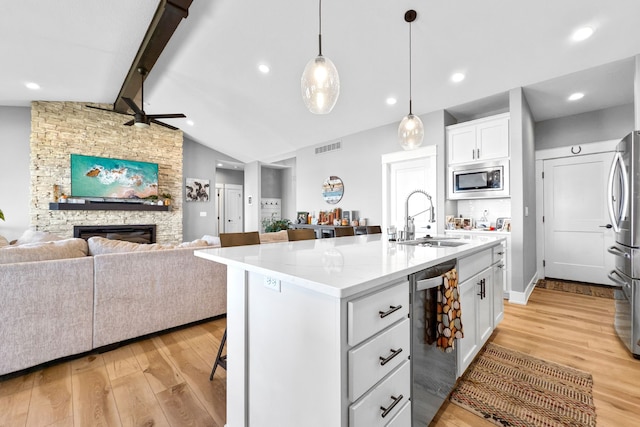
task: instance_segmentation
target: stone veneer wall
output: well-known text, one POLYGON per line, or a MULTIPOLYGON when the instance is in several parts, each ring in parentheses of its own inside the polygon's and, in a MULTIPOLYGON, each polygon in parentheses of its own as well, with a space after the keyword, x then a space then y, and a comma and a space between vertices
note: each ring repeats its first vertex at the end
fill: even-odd
MULTIPOLYGON (((87 108, 85 104, 73 102, 52 102, 34 101, 32 107, 30 151, 31 196, 30 223, 35 229, 51 232, 66 237, 73 237, 73 225, 91 225, 156 224, 158 243, 182 242, 182 195, 183 133, 152 124, 148 129, 122 125, 131 118, 125 115, 87 108), (53 201, 53 186, 58 183, 61 192, 69 195, 71 191, 70 172, 70 157, 71 153, 78 154, 159 163, 159 193, 170 193, 173 199, 170 212, 80 210, 74 211, 49 211, 49 203, 53 201)), ((111 105, 100 105, 110 109, 111 105)))

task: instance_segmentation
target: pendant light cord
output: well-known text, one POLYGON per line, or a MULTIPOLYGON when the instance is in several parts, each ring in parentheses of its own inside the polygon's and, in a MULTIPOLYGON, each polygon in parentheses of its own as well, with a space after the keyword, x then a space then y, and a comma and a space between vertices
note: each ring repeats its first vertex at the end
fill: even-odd
POLYGON ((321 10, 322 10, 321 6, 322 0, 319 0, 319 46, 319 56, 322 56, 322 38, 321 34, 322 22, 322 14, 321 10))
POLYGON ((409 114, 412 115, 412 30, 412 26, 410 21, 409 23, 409 51, 410 55, 409 62, 409 103, 409 114))

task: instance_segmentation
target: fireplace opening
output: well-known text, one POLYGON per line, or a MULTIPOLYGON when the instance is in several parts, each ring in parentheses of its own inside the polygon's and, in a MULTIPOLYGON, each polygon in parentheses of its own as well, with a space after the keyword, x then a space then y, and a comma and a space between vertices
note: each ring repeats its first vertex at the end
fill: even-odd
POLYGON ((74 226, 74 237, 78 238, 82 238, 86 240, 94 236, 98 236, 114 240, 122 240, 130 242, 147 244, 156 242, 156 225, 95 225, 90 226, 74 226))

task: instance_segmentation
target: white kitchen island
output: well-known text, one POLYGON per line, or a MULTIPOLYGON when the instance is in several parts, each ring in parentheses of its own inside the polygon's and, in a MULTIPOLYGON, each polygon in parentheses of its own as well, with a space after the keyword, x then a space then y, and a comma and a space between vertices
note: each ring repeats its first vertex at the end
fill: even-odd
MULTIPOLYGON (((197 256, 227 265, 227 356, 227 427, 284 427, 411 426, 411 416, 409 287, 408 275, 451 259, 469 259, 464 266, 458 261, 460 280, 477 272, 490 270, 494 254, 501 245, 502 238, 479 237, 457 247, 422 247, 389 242, 380 234, 200 250, 195 252, 197 256)), ((472 328, 472 322, 466 319, 463 305, 464 328, 472 328)))

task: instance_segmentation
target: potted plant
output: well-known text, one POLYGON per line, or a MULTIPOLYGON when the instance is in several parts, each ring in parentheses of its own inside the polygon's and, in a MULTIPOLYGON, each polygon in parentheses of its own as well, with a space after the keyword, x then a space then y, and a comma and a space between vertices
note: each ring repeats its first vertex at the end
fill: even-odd
POLYGON ((283 230, 287 230, 291 224, 291 221, 288 219, 275 219, 274 216, 276 214, 272 214, 271 218, 267 218, 263 219, 262 224, 264 228, 265 232, 275 232, 283 230))
POLYGON ((172 197, 169 193, 164 193, 160 196, 162 196, 164 200, 164 205, 166 206, 170 206, 172 197))
POLYGON ((5 219, 4 215, 2 210, 0 208, 0 219, 4 221, 5 219))

